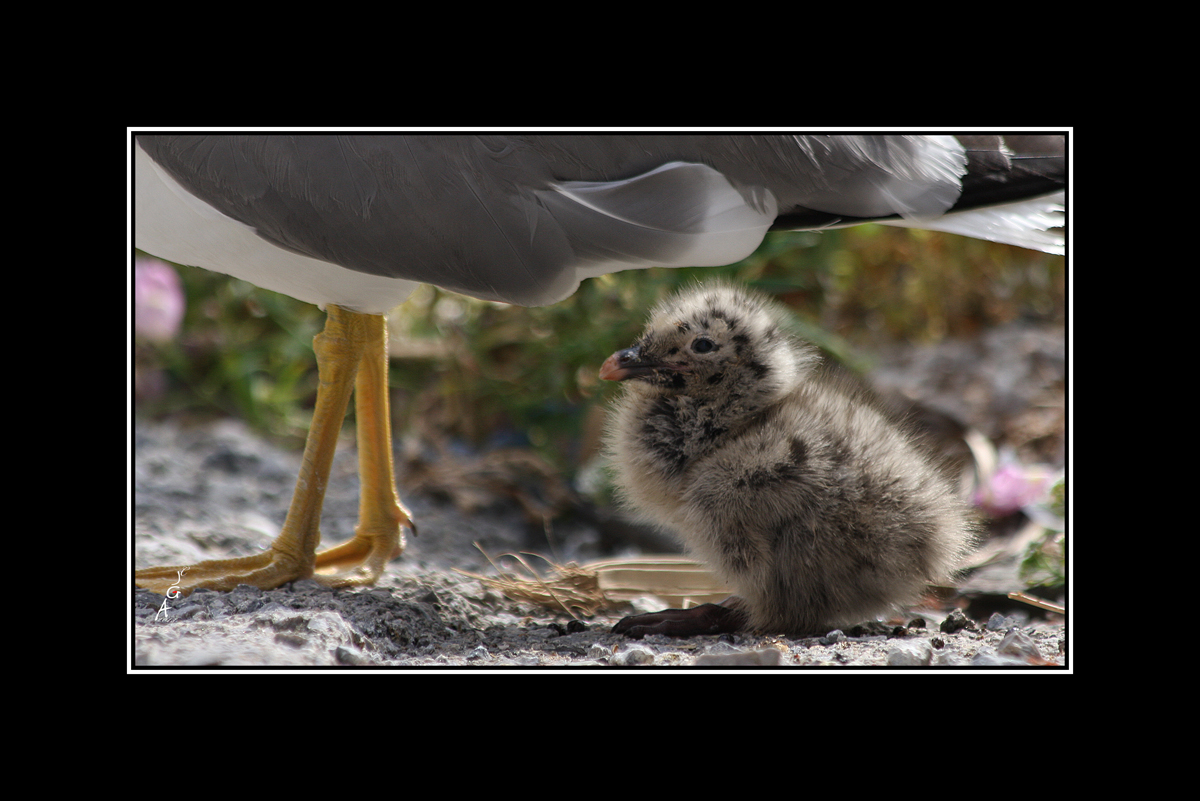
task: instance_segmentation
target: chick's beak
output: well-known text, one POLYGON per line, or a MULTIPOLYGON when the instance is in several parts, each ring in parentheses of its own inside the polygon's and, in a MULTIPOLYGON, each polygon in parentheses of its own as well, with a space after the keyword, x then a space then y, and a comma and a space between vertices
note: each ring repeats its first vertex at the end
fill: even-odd
POLYGON ((665 370, 679 371, 683 368, 679 365, 673 365, 655 361, 643 361, 639 348, 635 346, 612 354, 603 364, 599 373, 599 377, 604 380, 614 380, 619 381, 653 374, 665 370))
POLYGON ((643 366, 638 362, 639 352, 636 347, 622 350, 614 353, 605 360, 600 369, 599 376, 602 380, 624 380, 638 374, 637 369, 643 366))

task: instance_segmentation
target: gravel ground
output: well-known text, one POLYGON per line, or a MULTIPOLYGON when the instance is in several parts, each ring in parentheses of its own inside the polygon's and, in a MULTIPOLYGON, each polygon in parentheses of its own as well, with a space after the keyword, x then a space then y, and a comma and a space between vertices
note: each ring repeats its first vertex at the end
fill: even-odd
MULTIPOLYGON (((966 613, 919 609, 899 619, 803 639, 745 634, 673 639, 653 636, 637 642, 608 632, 614 622, 632 611, 654 611, 653 602, 581 620, 509 599, 454 569, 489 575, 493 570, 474 543, 494 557, 509 551, 535 551, 567 563, 636 552, 622 528, 589 511, 557 517, 552 525, 532 524, 518 503, 503 499, 469 513, 430 494, 401 492, 421 530, 375 588, 332 591, 306 580, 268 591, 243 586, 229 593, 201 592, 172 600, 141 589, 132 593, 129 666, 139 672, 156 669, 363 668, 453 670, 559 668, 568 670, 826 668, 1068 669, 1066 628, 1062 618, 1005 601, 1005 590, 1017 589, 1012 559, 971 576, 974 598, 966 613)), ((299 464, 299 454, 279 449, 231 420, 189 428, 137 419, 133 427, 133 567, 253 554, 273 539, 286 512, 299 464)), ((1047 423, 1047 393, 1062 392, 1062 331, 1012 329, 995 332, 969 347, 960 343, 894 357, 877 383, 928 400, 996 437, 1012 426, 1042 425, 1058 431, 1040 443, 1048 461, 1062 458, 1062 409, 1047 423)), ((325 503, 323 533, 326 545, 349 538, 356 520, 358 488, 352 440, 339 449, 325 503)))

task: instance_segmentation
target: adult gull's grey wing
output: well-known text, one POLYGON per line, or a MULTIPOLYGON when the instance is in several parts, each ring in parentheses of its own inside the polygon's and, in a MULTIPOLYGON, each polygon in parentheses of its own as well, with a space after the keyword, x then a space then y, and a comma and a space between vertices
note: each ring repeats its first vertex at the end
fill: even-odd
POLYGON ((380 314, 400 302, 418 281, 477 297, 527 305, 548 304, 571 294, 583 278, 630 267, 715 265, 737 261, 753 252, 767 230, 845 226, 875 220, 920 227, 946 227, 964 209, 953 230, 1053 250, 1055 242, 1031 240, 1023 231, 1046 221, 1053 202, 989 217, 978 212, 972 198, 1000 185, 1015 199, 1062 189, 1062 154, 1044 159, 1061 166, 1059 175, 1032 187, 998 138, 927 136, 443 136, 392 137, 358 136, 186 136, 138 138, 137 241, 159 256, 228 273, 311 302, 380 314), (257 247, 246 238, 255 237, 273 247, 257 247))

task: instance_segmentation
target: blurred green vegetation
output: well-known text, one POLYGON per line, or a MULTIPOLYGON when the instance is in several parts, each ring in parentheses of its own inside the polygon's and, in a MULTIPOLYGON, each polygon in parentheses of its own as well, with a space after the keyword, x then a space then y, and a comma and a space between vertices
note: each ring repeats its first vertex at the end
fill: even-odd
MULTIPOLYGON (((842 230, 770 234, 752 257, 725 268, 637 270, 586 280, 572 297, 550 307, 526 308, 482 302, 424 285, 391 316, 393 409, 395 433, 456 440, 478 447, 529 444, 568 474, 594 444, 595 412, 616 389, 597 379, 598 367, 609 354, 634 342, 652 305, 687 282, 720 278, 744 283, 777 297, 794 311, 797 332, 857 370, 868 366, 856 354, 891 340, 929 341, 964 335, 1020 317, 1062 321, 1065 308, 1065 265, 1062 257, 940 233, 872 225, 842 230)), ((302 440, 315 394, 317 373, 310 343, 325 319, 317 307, 197 268, 179 268, 188 300, 180 336, 163 346, 136 342, 138 371, 157 371, 156 381, 137 381, 137 413, 158 416, 236 415, 274 438, 302 440)))
MULTIPOLYGON (((1022 557, 1019 574, 1026 587, 1043 591, 1052 591, 1063 586, 1066 579, 1066 536, 1062 525, 1057 524, 1054 528, 1047 527, 1041 537, 1029 545, 1022 557)), ((1061 476, 1051 488, 1048 509, 1059 521, 1065 521, 1066 511, 1066 478, 1061 476)))
POLYGON ((311 339, 323 328, 325 315, 316 307, 226 276, 193 267, 178 267, 186 303, 179 336, 166 343, 135 342, 135 397, 137 412, 154 416, 204 417, 233 416, 241 418, 258 431, 277 438, 303 438, 308 424, 318 381, 311 339), (144 373, 159 371, 150 379, 144 373))

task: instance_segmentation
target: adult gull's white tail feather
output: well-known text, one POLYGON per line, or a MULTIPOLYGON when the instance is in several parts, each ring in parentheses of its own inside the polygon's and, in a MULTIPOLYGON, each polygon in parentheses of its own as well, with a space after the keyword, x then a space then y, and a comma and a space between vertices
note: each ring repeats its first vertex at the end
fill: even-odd
POLYGON ((904 219, 882 221, 891 226, 921 228, 972 237, 1005 244, 1015 245, 1061 256, 1065 251, 1065 239, 1061 228, 1065 221, 1065 192, 1049 196, 952 214, 933 220, 908 221, 904 219))

